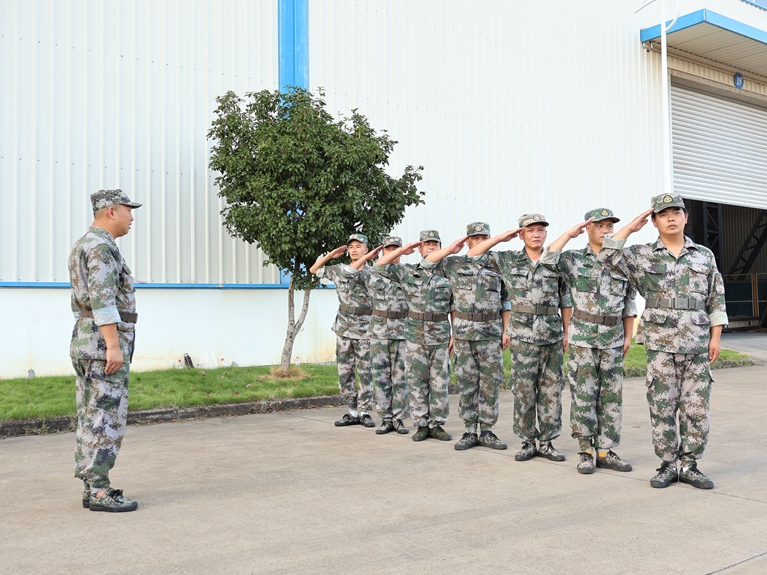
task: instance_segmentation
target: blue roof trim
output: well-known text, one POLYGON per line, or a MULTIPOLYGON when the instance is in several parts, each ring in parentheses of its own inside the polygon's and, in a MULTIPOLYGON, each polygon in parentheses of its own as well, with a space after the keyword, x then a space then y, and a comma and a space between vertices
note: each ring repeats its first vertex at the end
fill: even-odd
MULTIPOLYGON (((767 32, 725 16, 719 14, 706 9, 703 9, 698 11, 679 17, 676 23, 666 34, 672 34, 677 31, 682 30, 703 23, 709 24, 761 43, 767 44, 767 32)), ((661 35, 661 24, 642 30, 640 36, 641 42, 654 41, 659 39, 661 35)), ((667 24, 671 22, 670 19, 667 24)))
POLYGON ((756 2, 753 0, 740 0, 743 2, 760 9, 763 10, 767 11, 767 6, 756 2))

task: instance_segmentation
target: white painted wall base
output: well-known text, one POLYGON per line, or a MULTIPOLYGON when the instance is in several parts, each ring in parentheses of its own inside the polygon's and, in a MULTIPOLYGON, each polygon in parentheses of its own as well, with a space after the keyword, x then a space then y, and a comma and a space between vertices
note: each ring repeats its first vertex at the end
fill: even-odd
MULTIPOLYGON (((287 289, 246 289, 230 290, 160 289, 138 288, 137 293, 137 309, 139 313, 133 371, 169 368, 188 352, 196 364, 208 348, 217 359, 224 358, 228 364, 235 360, 240 366, 279 364, 287 325, 287 289)), ((70 291, 66 289, 45 289, 1 288, 0 293, 0 315, 3 319, 0 334, 0 378, 25 377, 31 367, 39 376, 74 374, 68 354, 74 320, 70 310, 70 291)), ((331 328, 337 309, 335 289, 312 290, 310 307, 306 322, 295 343, 292 357, 299 356, 301 363, 327 362, 335 360, 335 338, 331 328)), ((297 315, 300 310, 303 294, 298 291, 296 299, 297 315)))

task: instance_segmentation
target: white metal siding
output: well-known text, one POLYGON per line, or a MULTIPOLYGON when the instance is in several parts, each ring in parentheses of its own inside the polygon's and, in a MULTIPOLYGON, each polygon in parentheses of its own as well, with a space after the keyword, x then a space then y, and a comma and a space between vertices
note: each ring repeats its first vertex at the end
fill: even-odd
POLYGON ((121 249, 139 281, 164 283, 280 283, 276 268, 262 268, 260 250, 230 238, 219 223, 222 204, 207 166, 209 147, 206 137, 216 105, 215 97, 233 88, 238 94, 277 86, 277 1, 221 0, 143 0, 112 2, 73 0, 1 0, 0 13, 0 282, 67 282, 67 252, 93 219, 88 194, 101 188, 121 188, 145 206, 136 211, 132 233, 121 240, 121 249))
MULTIPOLYGON (((387 129, 399 143, 391 162, 394 173, 406 164, 425 165, 423 188, 427 193, 427 205, 409 211, 396 233, 412 241, 420 229, 437 227, 447 240, 463 235, 467 222, 488 220, 494 232, 516 227, 517 218, 526 211, 541 211, 551 220, 551 241, 580 218, 589 207, 609 206, 625 220, 647 208, 650 196, 659 193, 662 179, 660 54, 644 52, 639 42, 640 29, 657 23, 661 16, 655 5, 634 16, 637 1, 530 2, 439 0, 342 1, 311 0, 309 4, 310 30, 310 87, 325 86, 330 111, 346 112, 357 106, 376 128, 387 129)), ((681 15, 705 7, 767 30, 767 12, 732 0, 681 1, 681 15)), ((646 228, 634 241, 649 241, 654 231, 646 228)))
POLYGON ((672 134, 673 144, 674 183, 675 191, 688 198, 757 208, 767 209, 767 109, 745 104, 681 86, 672 85, 671 93, 673 126, 672 134))

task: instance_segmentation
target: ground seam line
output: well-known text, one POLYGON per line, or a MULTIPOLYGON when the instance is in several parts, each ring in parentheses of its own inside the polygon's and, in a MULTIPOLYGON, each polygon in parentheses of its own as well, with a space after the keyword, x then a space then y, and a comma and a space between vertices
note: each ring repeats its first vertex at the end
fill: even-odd
POLYGON ((767 555, 767 551, 751 557, 750 557, 730 565, 726 566, 715 571, 710 572, 705 575, 713 575, 724 571, 736 566, 757 558, 767 555))

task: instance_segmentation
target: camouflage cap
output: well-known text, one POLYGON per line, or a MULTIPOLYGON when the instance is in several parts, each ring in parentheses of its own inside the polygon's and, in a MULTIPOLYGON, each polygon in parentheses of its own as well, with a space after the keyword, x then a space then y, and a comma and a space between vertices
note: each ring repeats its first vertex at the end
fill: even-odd
POLYGON ((437 230, 422 230, 419 235, 419 241, 423 242, 428 241, 436 241, 441 243, 441 239, 437 230))
POLYGON ((394 245, 398 247, 402 247, 403 243, 401 237, 392 236, 388 236, 383 239, 382 246, 383 248, 394 245))
POLYGON ((607 219, 611 219, 615 222, 619 222, 621 219, 617 218, 611 210, 604 208, 596 208, 598 209, 593 209, 587 212, 584 217, 584 221, 591 219, 595 222, 601 221, 607 219))
POLYGON ((90 195, 93 211, 94 213, 100 210, 116 205, 125 205, 134 208, 142 207, 141 203, 132 202, 124 192, 118 188, 114 190, 100 190, 90 195))
POLYGON ((520 227, 526 227, 533 224, 539 224, 545 226, 549 225, 545 218, 542 214, 533 213, 531 214, 525 214, 520 217, 518 221, 520 227))
POLYGON ((475 222, 467 225, 467 230, 466 232, 468 236, 481 235, 485 235, 490 236, 490 228, 489 224, 482 222, 475 222))
POLYGON ((651 203, 654 213, 658 213, 669 207, 675 207, 686 208, 682 197, 678 195, 662 194, 652 198, 651 203))
POLYGON ((369 242, 368 243, 368 238, 363 234, 360 233, 350 234, 348 241, 347 239, 347 243, 349 243, 354 240, 358 241, 368 246, 369 242))

